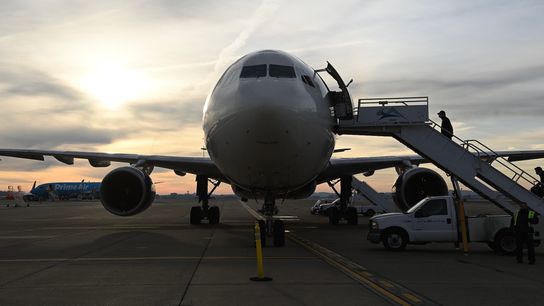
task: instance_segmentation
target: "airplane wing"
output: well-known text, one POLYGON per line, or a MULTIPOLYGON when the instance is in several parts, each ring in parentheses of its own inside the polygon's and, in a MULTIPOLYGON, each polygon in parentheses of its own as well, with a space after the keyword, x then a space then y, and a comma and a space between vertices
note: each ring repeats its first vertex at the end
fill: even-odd
POLYGON ((209 158, 165 156, 157 155, 144 155, 115 153, 81 152, 44 150, 18 149, 0 149, 0 156, 4 156, 44 161, 44 156, 51 156, 63 163, 70 165, 74 163, 74 159, 87 159, 92 167, 107 167, 113 162, 124 162, 132 164, 139 162, 144 162, 149 165, 173 170, 179 175, 183 175, 187 173, 202 175, 223 181, 227 180, 213 162, 209 158))
MULTIPOLYGON (((330 160, 329 165, 318 177, 318 183, 324 182, 344 176, 352 175, 362 173, 400 166, 410 165, 418 165, 424 163, 430 163, 431 161, 418 155, 411 155, 407 156, 393 156, 373 157, 351 158, 334 158, 330 160)), ((495 154, 489 153, 481 155, 481 159, 503 157, 511 162, 544 158, 544 150, 530 150, 528 151, 499 151, 495 154)))
MULTIPOLYGON (((210 158, 165 156, 157 155, 143 155, 116 153, 82 152, 43 150, 19 149, 0 149, 0 156, 4 156, 44 161, 45 156, 51 156, 63 163, 70 165, 74 163, 74 159, 87 159, 92 167, 107 167, 112 162, 123 162, 134 164, 141 161, 154 166, 173 170, 178 174, 182 175, 186 173, 201 175, 227 182, 227 180, 210 158)), ((393 156, 331 159, 328 166, 319 176, 317 180, 319 184, 343 176, 350 175, 406 165, 417 165, 431 161, 417 155, 393 156)), ((511 161, 519 161, 544 158, 544 150, 533 150, 531 151, 504 151, 496 152, 498 156, 504 157, 511 161)), ((487 155, 482 155, 482 158, 487 158, 487 155)), ((491 157, 495 157, 494 153, 490 155, 491 157)))

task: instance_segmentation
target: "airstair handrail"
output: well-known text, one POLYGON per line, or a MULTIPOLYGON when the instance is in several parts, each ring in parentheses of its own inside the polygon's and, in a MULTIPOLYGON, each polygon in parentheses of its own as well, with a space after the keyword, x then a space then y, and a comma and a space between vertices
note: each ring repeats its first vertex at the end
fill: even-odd
MULTIPOLYGON (((478 158, 481 159, 485 157, 492 158, 489 163, 490 163, 494 160, 506 168, 514 173, 512 180, 516 182, 521 178, 533 186, 539 183, 539 181, 521 168, 500 155, 494 151, 486 145, 479 141, 475 139, 468 140, 464 140, 452 134, 452 137, 461 142, 462 146, 465 150, 469 151, 469 148, 472 148, 475 152, 478 158), (525 177, 528 176, 529 178, 525 177)), ((442 126, 430 119, 429 120, 433 128, 442 126)))

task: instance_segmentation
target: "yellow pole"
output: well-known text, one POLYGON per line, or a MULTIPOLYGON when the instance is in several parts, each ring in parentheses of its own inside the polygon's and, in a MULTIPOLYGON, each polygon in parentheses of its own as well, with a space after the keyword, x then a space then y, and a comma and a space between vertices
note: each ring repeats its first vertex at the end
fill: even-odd
POLYGON ((461 236, 463 247, 464 254, 468 254, 468 240, 466 222, 464 203, 461 191, 458 180, 455 176, 451 175, 451 180, 456 194, 458 211, 457 212, 458 225, 461 230, 461 236))
POLYGON ((264 273, 263 258, 261 239, 260 226, 258 220, 257 222, 256 220, 254 229, 255 229, 256 254, 257 264, 257 269, 258 275, 259 276, 250 278, 250 280, 255 281, 269 281, 273 279, 268 277, 265 277, 264 273))
POLYGON ((260 278, 264 278, 264 273, 263 260, 262 249, 260 233, 260 227, 258 222, 256 222, 255 225, 255 233, 256 249, 257 263, 258 277, 260 278))
POLYGON ((464 203, 462 199, 461 200, 460 198, 458 207, 459 207, 458 211, 459 219, 459 224, 461 228, 461 236, 463 245, 463 249, 464 253, 468 253, 468 240, 466 224, 466 219, 465 212, 464 203))

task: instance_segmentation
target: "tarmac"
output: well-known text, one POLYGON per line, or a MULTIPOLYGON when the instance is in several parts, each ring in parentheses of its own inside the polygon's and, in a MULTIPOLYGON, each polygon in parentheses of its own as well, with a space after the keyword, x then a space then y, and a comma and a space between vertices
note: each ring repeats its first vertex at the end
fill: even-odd
POLYGON ((472 243, 468 256, 451 244, 409 245, 404 252, 388 252, 380 245, 367 242, 368 218, 360 216, 358 226, 328 224, 326 217, 310 215, 309 209, 313 200, 287 201, 279 206, 288 231, 285 248, 276 248, 270 245, 263 248, 265 274, 274 280, 267 282, 254 282, 249 279, 257 275, 254 234, 254 210, 260 206, 250 202, 246 207, 237 201, 218 198, 211 201, 221 209, 221 224, 214 226, 206 224, 195 226, 189 225, 189 211, 195 200, 157 201, 144 213, 131 217, 112 216, 97 201, 32 203, 30 207, 0 207, 0 305, 513 305, 542 305, 542 291, 544 287, 544 264, 543 247, 537 248, 537 265, 517 264, 514 257, 496 255, 484 244, 472 243))

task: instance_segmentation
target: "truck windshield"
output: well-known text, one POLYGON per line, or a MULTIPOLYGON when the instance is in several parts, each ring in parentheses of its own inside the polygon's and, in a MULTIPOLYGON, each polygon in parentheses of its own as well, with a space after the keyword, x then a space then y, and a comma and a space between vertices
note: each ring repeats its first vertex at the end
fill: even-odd
POLYGON ((421 206, 415 213, 415 217, 427 217, 439 215, 446 215, 448 214, 446 200, 442 199, 434 199, 428 201, 421 206))
POLYGON ((412 213, 417 210, 428 201, 428 198, 421 199, 418 203, 413 206, 408 210, 407 209, 406 213, 412 213))

